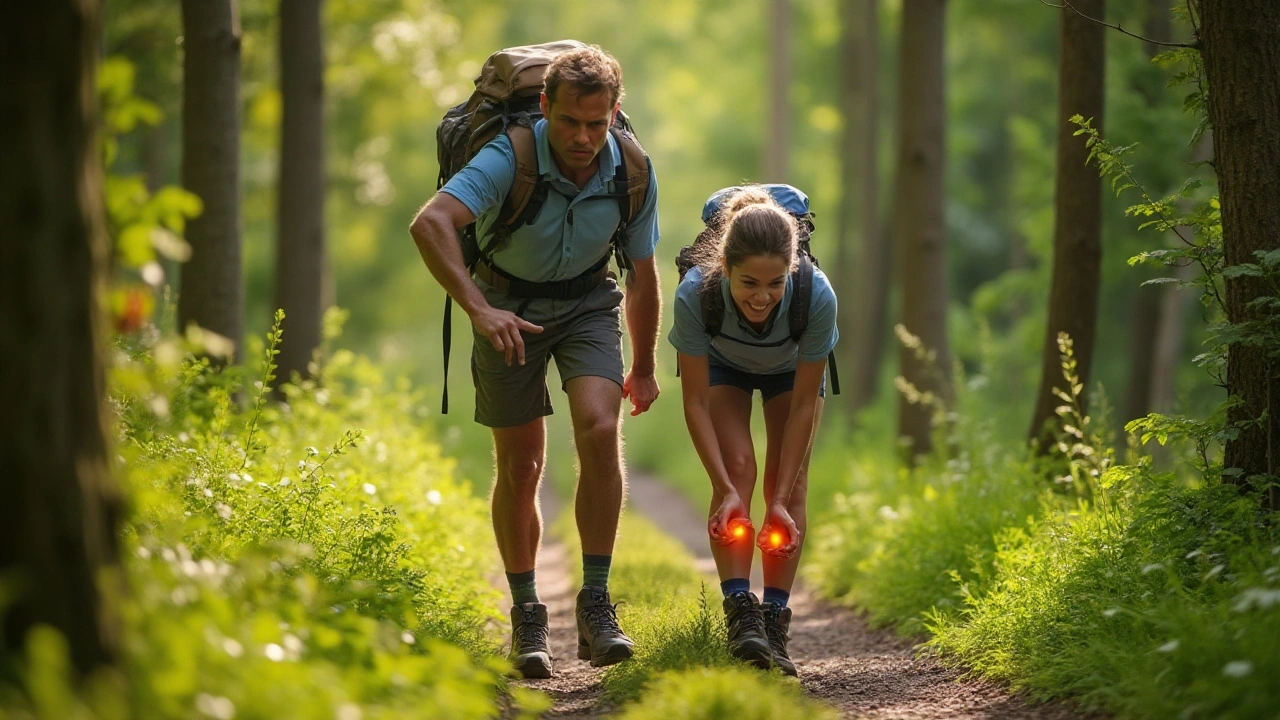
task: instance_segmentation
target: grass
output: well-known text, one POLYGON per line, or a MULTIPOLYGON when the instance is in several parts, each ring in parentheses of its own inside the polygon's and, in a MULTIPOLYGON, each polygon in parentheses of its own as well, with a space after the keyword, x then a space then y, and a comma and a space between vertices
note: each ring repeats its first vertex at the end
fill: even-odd
MULTIPOLYGON (((328 355, 319 378, 286 389, 287 405, 266 400, 278 334, 273 331, 248 367, 216 371, 189 357, 174 340, 154 339, 141 346, 120 346, 110 382, 121 477, 132 507, 122 537, 128 595, 120 600, 125 623, 125 677, 99 678, 80 693, 69 691, 65 644, 57 633, 41 629, 28 636, 22 687, 0 687, 0 715, 15 718, 405 718, 414 717, 487 718, 496 716, 507 666, 488 627, 498 617, 498 594, 484 579, 497 565, 485 503, 453 475, 455 465, 423 423, 425 399, 403 383, 386 380, 377 367, 347 351, 328 355)), ((511 693, 527 717, 548 703, 534 692, 511 693)))

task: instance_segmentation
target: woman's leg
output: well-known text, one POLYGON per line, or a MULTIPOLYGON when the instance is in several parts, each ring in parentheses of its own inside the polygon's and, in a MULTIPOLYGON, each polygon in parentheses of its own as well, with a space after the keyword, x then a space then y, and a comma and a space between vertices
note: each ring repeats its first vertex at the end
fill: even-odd
MULTIPOLYGON (((756 480, 757 469, 750 429, 751 394, 730 384, 710 387, 710 413, 727 473, 749 514, 756 480)), ((746 538, 725 546, 711 540, 710 547, 722 582, 731 578, 749 578, 754 548, 753 538, 746 538)), ((717 510, 723 497, 714 492, 710 506, 709 515, 717 510)))
MULTIPOLYGON (((811 441, 802 461, 799 475, 793 489, 787 509, 801 533, 801 544, 790 558, 780 558, 762 552, 762 568, 765 587, 779 589, 789 593, 794 583, 807 529, 807 492, 808 470, 812 447, 811 441)), ((764 406, 767 442, 764 478, 764 497, 767 504, 772 500, 776 485, 784 429, 789 417, 792 394, 789 390, 772 398, 764 406)), ((821 418, 823 399, 819 398, 814 423, 815 434, 821 418)))

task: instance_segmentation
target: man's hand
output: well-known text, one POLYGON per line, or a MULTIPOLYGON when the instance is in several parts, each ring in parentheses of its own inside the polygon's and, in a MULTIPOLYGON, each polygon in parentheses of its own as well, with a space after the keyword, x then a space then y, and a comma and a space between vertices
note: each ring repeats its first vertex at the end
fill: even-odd
POLYGON ((521 332, 541 333, 543 328, 528 322, 513 313, 487 305, 470 316, 474 327, 481 334, 489 338, 495 350, 505 353, 506 364, 510 366, 515 360, 521 365, 525 364, 524 343, 521 332))
POLYGON ((651 373, 646 375, 640 374, 633 369, 628 374, 623 383, 623 397, 630 399, 633 405, 630 416, 636 416, 648 410, 658 396, 660 391, 655 375, 651 373))
POLYGON ((744 518, 749 528, 750 521, 740 497, 735 491, 725 495, 716 511, 708 519, 708 533, 713 541, 721 545, 729 545, 735 541, 729 527, 730 522, 738 518, 744 518))
POLYGON ((768 507, 762 528, 757 539, 757 544, 763 552, 781 558, 790 558, 800 546, 800 532, 784 505, 772 503, 768 507))

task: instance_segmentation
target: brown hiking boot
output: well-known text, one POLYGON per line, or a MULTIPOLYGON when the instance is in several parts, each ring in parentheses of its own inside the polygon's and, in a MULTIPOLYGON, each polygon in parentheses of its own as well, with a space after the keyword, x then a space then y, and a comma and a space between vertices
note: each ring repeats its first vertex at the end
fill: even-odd
POLYGON ((723 601, 723 607, 726 617, 729 651, 732 656, 745 661, 758 668, 768 670, 771 665, 772 656, 769 643, 765 635, 765 626, 760 604, 755 595, 745 590, 729 594, 723 601))
POLYGON ((773 662, 784 674, 794 677, 798 676, 796 668, 789 656, 787 647, 790 621, 792 617, 792 609, 783 607, 771 602, 761 604, 766 636, 771 649, 773 662))
POLYGON ((597 667, 612 665, 633 657, 633 643, 620 629, 617 618, 615 605, 610 603, 610 597, 607 588, 592 586, 584 586, 577 596, 575 613, 578 633, 578 645, 577 658, 590 661, 591 665, 597 667))
POLYGON ((510 660, 514 668, 525 679, 543 679, 552 677, 551 655, 548 644, 549 634, 547 607, 539 603, 525 603, 513 606, 511 610, 512 630, 510 660))

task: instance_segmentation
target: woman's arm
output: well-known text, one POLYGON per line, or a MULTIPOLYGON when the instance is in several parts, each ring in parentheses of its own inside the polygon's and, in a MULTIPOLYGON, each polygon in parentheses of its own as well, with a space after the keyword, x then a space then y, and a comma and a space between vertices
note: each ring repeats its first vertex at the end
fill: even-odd
POLYGON ((709 365, 707 356, 693 357, 680 353, 678 357, 682 386, 684 415, 691 439, 709 477, 716 495, 721 496, 737 492, 728 477, 713 424, 710 415, 710 394, 709 365))
POLYGON ((731 519, 746 516, 745 509, 735 488, 729 479, 710 413, 710 394, 709 365, 707 356, 690 356, 680 353, 678 359, 680 370, 685 421, 692 441, 711 482, 715 497, 722 499, 719 507, 708 520, 708 533, 716 542, 727 543, 732 541, 727 525, 731 519))
POLYGON ((785 557, 793 553, 799 546, 798 530, 787 511, 791 496, 802 470, 804 459, 812 441, 818 405, 818 398, 826 363, 824 359, 819 361, 800 361, 796 370, 789 413, 783 433, 775 489, 766 516, 766 521, 760 535, 760 545, 766 552, 785 557), (780 524, 787 537, 781 546, 775 547, 768 541, 771 523, 780 524))

